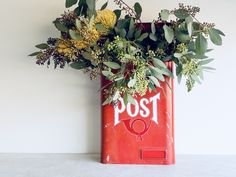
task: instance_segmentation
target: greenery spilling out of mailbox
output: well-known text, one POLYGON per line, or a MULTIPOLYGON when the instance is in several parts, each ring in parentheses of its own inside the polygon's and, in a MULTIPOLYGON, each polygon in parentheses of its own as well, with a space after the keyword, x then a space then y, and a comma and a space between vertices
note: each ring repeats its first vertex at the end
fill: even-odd
POLYGON ((103 104, 117 103, 119 98, 123 98, 125 104, 129 103, 134 103, 134 97, 138 95, 143 96, 148 91, 152 91, 161 86, 161 82, 166 82, 166 78, 177 76, 178 82, 185 81, 188 91, 190 91, 196 83, 202 83, 204 71, 215 70, 207 65, 214 60, 207 56, 212 49, 208 49, 208 43, 210 42, 216 45, 222 45, 222 37, 224 33, 215 27, 214 23, 200 22, 195 16, 200 12, 200 8, 181 4, 176 9, 170 10, 165 9, 161 11, 153 21, 149 23, 142 23, 141 17, 142 13, 142 7, 139 3, 135 3, 132 7, 128 5, 122 0, 112 0, 119 6, 114 11, 107 9, 108 2, 98 9, 96 6, 96 0, 66 0, 66 8, 76 7, 73 10, 69 10, 56 19, 53 23, 60 32, 59 37, 51 37, 44 43, 35 46, 40 50, 29 55, 36 57, 36 63, 40 65, 53 63, 54 67, 64 68, 67 64, 75 69, 82 70, 86 73, 90 74, 92 80, 102 75, 110 82, 101 89, 106 98, 103 104), (175 71, 169 70, 165 63, 172 61, 175 65, 175 71))

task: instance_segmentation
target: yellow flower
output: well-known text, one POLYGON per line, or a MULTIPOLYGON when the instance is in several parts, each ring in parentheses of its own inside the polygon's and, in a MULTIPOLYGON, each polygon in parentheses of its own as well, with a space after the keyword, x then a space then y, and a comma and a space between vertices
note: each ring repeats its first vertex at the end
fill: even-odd
POLYGON ((89 28, 88 25, 84 25, 79 29, 77 29, 78 35, 79 33, 81 37, 83 38, 79 40, 71 39, 71 42, 75 48, 79 49, 83 49, 88 47, 92 44, 97 42, 98 41, 100 37, 100 33, 97 31, 95 27, 89 28))
POLYGON ((57 41, 56 48, 57 52, 67 57, 71 60, 73 60, 76 58, 76 54, 77 50, 83 49, 88 47, 92 44, 97 42, 102 34, 105 34, 111 28, 113 28, 116 22, 116 17, 115 13, 111 11, 106 9, 106 10, 97 11, 97 15, 95 19, 94 24, 93 26, 89 28, 87 23, 89 22, 83 20, 83 24, 81 28, 76 31, 82 36, 82 40, 77 40, 73 39, 67 40, 61 39, 57 41), (95 24, 97 24, 100 23, 108 30, 104 33, 99 31, 95 28, 95 24))
POLYGON ((72 46, 71 42, 66 40, 60 39, 59 39, 56 44, 56 51, 60 54, 64 55, 65 56, 69 58, 67 59, 74 60, 76 57, 76 51, 72 46))
POLYGON ((92 43, 97 42, 97 41, 100 37, 100 35, 98 31, 93 27, 94 28, 90 29, 89 28, 85 26, 86 27, 84 27, 78 31, 80 32, 80 33, 83 38, 83 41, 85 41, 89 43, 92 43))
POLYGON ((86 48, 89 44, 87 41, 80 40, 76 40, 72 39, 71 42, 77 49, 82 49, 86 48))
POLYGON ((95 19, 95 24, 102 23, 100 24, 104 25, 104 27, 108 29, 113 28, 116 23, 116 16, 114 12, 110 10, 106 9, 102 10, 97 11, 97 15, 95 19))

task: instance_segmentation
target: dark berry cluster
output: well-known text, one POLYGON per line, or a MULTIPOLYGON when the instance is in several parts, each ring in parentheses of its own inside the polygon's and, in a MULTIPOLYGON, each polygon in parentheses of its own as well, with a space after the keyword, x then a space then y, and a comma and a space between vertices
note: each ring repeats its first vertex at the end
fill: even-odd
POLYGON ((200 8, 195 6, 185 5, 183 3, 179 3, 179 9, 183 9, 187 11, 191 16, 195 17, 196 14, 200 12, 200 8))
POLYGON ((50 38, 52 37, 48 38, 47 43, 48 45, 55 46, 57 41, 57 39, 55 38, 50 38))
POLYGON ((53 55, 54 64, 54 68, 57 68, 58 65, 60 68, 64 68, 65 64, 69 62, 70 61, 66 60, 64 56, 56 52, 54 52, 53 55))
POLYGON ((69 12, 64 12, 64 14, 60 15, 62 16, 58 18, 53 22, 56 23, 54 22, 59 22, 63 24, 68 28, 71 29, 75 28, 75 24, 74 23, 77 17, 75 13, 73 12, 75 11, 67 11, 69 12))

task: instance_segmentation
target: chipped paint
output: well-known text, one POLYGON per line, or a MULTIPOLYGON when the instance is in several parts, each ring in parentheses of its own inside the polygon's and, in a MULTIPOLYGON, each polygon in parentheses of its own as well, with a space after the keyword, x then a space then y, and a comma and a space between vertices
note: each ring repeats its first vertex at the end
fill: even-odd
POLYGON ((111 156, 107 155, 106 160, 108 163, 110 161, 110 157, 111 156))

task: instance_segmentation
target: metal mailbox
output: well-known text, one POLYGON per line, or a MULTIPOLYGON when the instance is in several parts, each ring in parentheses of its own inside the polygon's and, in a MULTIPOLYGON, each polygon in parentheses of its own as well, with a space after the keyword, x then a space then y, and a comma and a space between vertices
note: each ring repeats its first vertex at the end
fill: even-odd
MULTIPOLYGON (((157 88, 157 90, 152 92, 147 92, 145 96, 141 97, 139 96, 135 98, 136 105, 128 103, 126 106, 121 98, 117 106, 107 105, 101 107, 102 111, 102 149, 101 162, 111 164, 161 164, 166 165, 175 163, 174 140, 174 124, 173 120, 174 116, 173 109, 173 79, 169 78, 166 78, 166 82, 161 83, 162 88, 157 88)), ((172 69, 172 63, 170 62, 166 64, 172 69)), ((104 81, 102 81, 102 85, 105 85, 104 81)))

